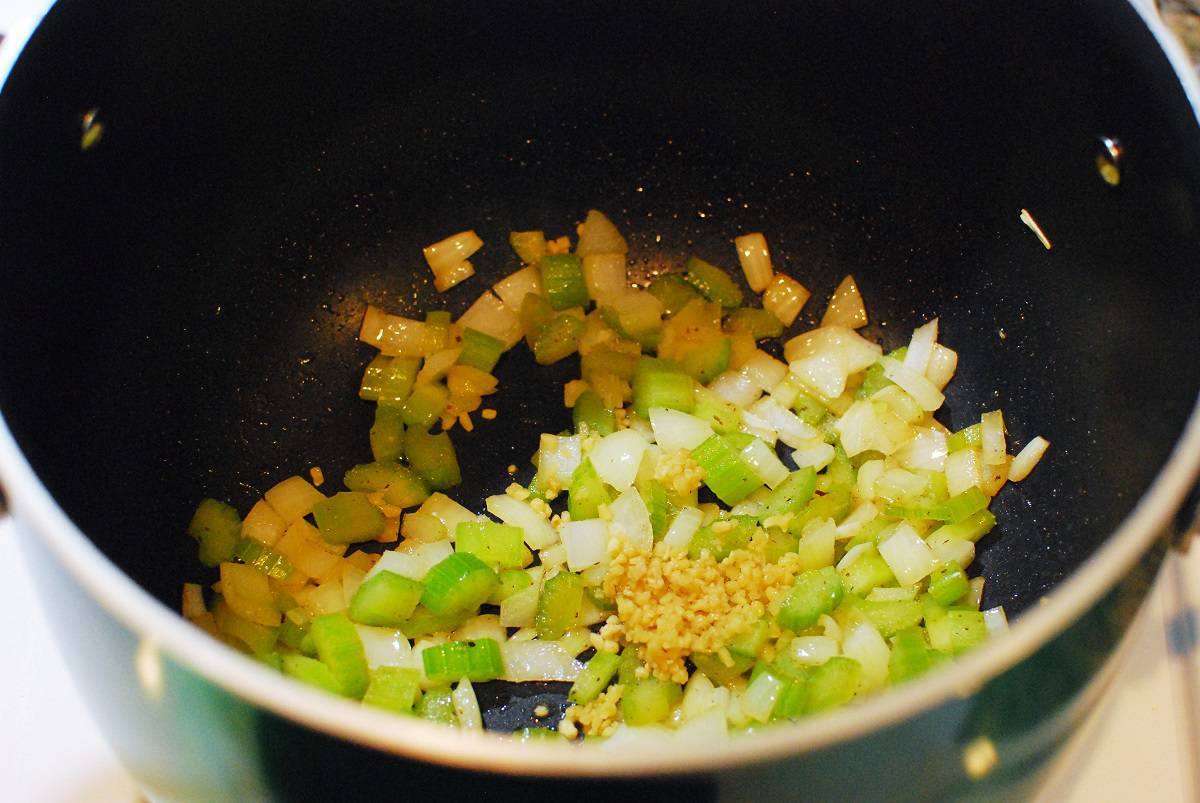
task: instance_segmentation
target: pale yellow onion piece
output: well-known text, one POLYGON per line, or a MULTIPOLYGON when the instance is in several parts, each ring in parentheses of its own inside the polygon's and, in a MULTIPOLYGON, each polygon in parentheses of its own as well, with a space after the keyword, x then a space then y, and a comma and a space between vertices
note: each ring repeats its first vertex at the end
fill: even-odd
POLYGON ((514 682, 537 681, 574 681, 583 667, 564 647, 557 643, 537 640, 507 641, 501 643, 501 651, 505 668, 504 680, 514 682))
POLYGON ((823 469, 833 461, 836 451, 832 444, 827 443, 818 439, 802 443, 800 447, 794 449, 791 457, 797 468, 803 468, 810 467, 817 471, 823 469))
POLYGON ((833 519, 827 518, 810 522, 804 528, 796 548, 798 570, 803 572, 834 565, 836 529, 833 519))
POLYGON ((590 385, 585 381, 581 379, 568 380, 564 385, 563 392, 564 407, 573 408, 581 395, 590 389, 590 385))
POLYGON ((401 520, 400 534, 408 541, 427 543, 448 539, 448 531, 444 524, 436 517, 430 513, 417 510, 405 514, 401 520))
POLYGON ((507 639, 507 630, 501 622, 498 614, 479 614, 468 619, 450 634, 450 640, 462 640, 469 641, 479 639, 490 638, 502 645, 507 639))
POLYGON ((905 468, 934 471, 944 471, 946 457, 948 453, 946 436, 944 432, 931 428, 915 427, 913 438, 901 446, 892 456, 897 463, 905 468))
POLYGON ((998 410, 983 413, 981 417, 981 455, 985 465, 993 466, 1005 463, 1007 459, 1004 424, 1002 412, 998 410))
POLYGON ((315 587, 310 586, 293 593, 294 598, 311 616, 317 616, 340 612, 346 609, 345 597, 342 588, 340 578, 335 578, 326 581, 315 587))
POLYGON ((435 271, 434 280, 435 289, 439 292, 444 292, 469 278, 476 273, 470 260, 463 260, 452 267, 439 271, 435 271))
POLYGON ((602 519, 573 520, 559 525, 559 536, 565 551, 565 563, 570 571, 577 572, 606 562, 608 536, 607 525, 602 519))
POLYGON ((502 300, 489 290, 483 292, 467 311, 455 323, 461 329, 470 327, 503 341, 507 350, 521 340, 522 332, 519 316, 505 305, 502 300))
POLYGON ((437 382, 445 378, 451 367, 455 365, 461 350, 460 348, 442 349, 426 358, 415 379, 415 385, 422 385, 437 382))
POLYGON ((1039 435, 1030 440, 1013 459, 1009 468, 1008 477, 1009 481, 1020 481, 1025 479, 1040 460, 1050 445, 1049 441, 1039 435))
POLYGON ((978 609, 981 603, 986 582, 984 576, 978 576, 970 579, 969 584, 970 590, 968 594, 968 600, 972 606, 978 609))
POLYGON ((924 375, 914 372, 898 361, 890 357, 882 357, 880 361, 885 376, 914 398, 917 403, 925 410, 930 411, 937 410, 944 401, 944 396, 924 375))
POLYGON ((832 296, 821 321, 821 326, 842 326, 855 329, 865 326, 868 322, 868 318, 859 289, 852 275, 848 274, 837 287, 832 296))
POLYGON ((869 501, 875 498, 875 482, 882 474, 885 468, 885 463, 882 459, 867 460, 861 465, 857 474, 855 491, 855 495, 862 500, 869 501))
POLYGON ((284 520, 265 499, 260 499, 252 507, 242 522, 241 531, 242 537, 252 539, 266 546, 272 546, 281 538, 286 528, 287 524, 284 520))
POLYGON ((751 290, 756 293, 761 293, 770 285, 773 275, 773 270, 767 243, 763 234, 757 232, 736 237, 734 243, 742 269, 751 290))
POLYGON ((716 688, 710 679, 702 672, 696 670, 689 679, 685 687, 683 697, 680 706, 681 719, 685 721, 692 719, 706 712, 716 704, 715 693, 716 688))
POLYGON ((788 376, 789 369, 787 364, 775 358, 766 352, 756 348, 751 357, 738 369, 749 378, 759 390, 766 392, 776 387, 788 376))
POLYGON ((917 497, 926 491, 929 481, 922 475, 899 468, 887 468, 877 479, 875 483, 875 491, 877 495, 890 499, 911 499, 917 497))
POLYGON ((686 551, 693 536, 701 526, 704 516, 699 508, 689 506, 683 508, 677 513, 662 540, 672 552, 681 552, 686 551))
POLYGON ((191 621, 207 614, 207 610, 203 597, 203 589, 198 583, 183 583, 181 612, 183 616, 191 621))
POLYGON ((360 340, 379 349, 384 354, 390 356, 424 356, 426 349, 426 327, 423 322, 388 314, 373 305, 368 305, 359 334, 360 340))
POLYGON ((1007 631, 1010 627, 1003 607, 998 606, 983 611, 984 621, 990 638, 1007 631))
POLYGON ((947 491, 950 496, 955 496, 971 487, 981 485, 983 479, 980 454, 977 449, 962 449, 947 455, 945 471, 947 483, 947 491))
POLYGON ((327 498, 309 482, 300 476, 292 476, 281 481, 264 494, 266 501, 282 519, 285 523, 289 524, 309 514, 317 503, 327 498))
POLYGON ((520 310, 525 297, 529 292, 541 296, 545 295, 540 272, 536 265, 529 265, 507 276, 492 287, 493 292, 499 297, 508 308, 519 315, 520 310))
POLYGON ((535 582, 534 584, 505 598, 500 605, 500 612, 501 622, 507 627, 527 627, 532 626, 540 593, 540 584, 535 582))
POLYGON ((539 560, 548 568, 559 568, 566 565, 567 561, 567 552, 565 546, 560 543, 549 547, 544 548, 539 551, 539 560))
POLYGON ((355 624, 354 627, 364 648, 364 652, 369 668, 373 669, 383 666, 418 669, 414 661, 414 654, 408 638, 399 630, 391 628, 375 627, 355 624))
POLYGON ((901 585, 913 585, 929 575, 935 567, 933 553, 925 542, 907 522, 902 521, 895 528, 890 536, 878 544, 878 551, 901 585))
POLYGON ((875 627, 864 618, 853 623, 845 633, 842 642, 842 654, 857 661, 862 668, 858 689, 859 693, 869 692, 884 685, 887 681, 890 650, 886 642, 875 627))
POLYGON ((917 586, 905 586, 901 587, 876 587, 869 592, 866 599, 873 601, 901 601, 912 600, 916 598, 917 590, 917 586))
POLYGON ((939 535, 935 532, 929 535, 926 541, 932 552, 937 565, 940 566, 953 561, 963 568, 969 567, 975 556, 975 547, 973 542, 953 536, 939 535))
POLYGON ((876 391, 870 398, 873 403, 884 405, 906 423, 913 424, 928 414, 921 408, 911 396, 899 387, 893 384, 876 391))
POLYGON ((483 242, 472 230, 458 233, 428 246, 423 249, 424 256, 435 277, 435 286, 440 292, 473 275, 474 271, 467 259, 482 247, 483 242))
POLYGON ((612 304, 628 290, 627 273, 627 261, 624 253, 595 253, 584 256, 582 260, 582 269, 588 294, 599 306, 612 304))
POLYGON ((1006 454, 1003 462, 996 465, 988 465, 981 460, 980 465, 981 477, 980 488, 990 497, 996 495, 1007 481, 1009 468, 1009 459, 1006 454))
POLYGON ((598 210, 593 209, 588 211, 585 220, 579 229, 579 238, 576 248, 576 254, 582 257, 599 253, 614 253, 625 254, 628 250, 627 242, 610 219, 598 210))
POLYGON ((844 360, 846 373, 855 373, 866 369, 882 355, 882 347, 864 338, 852 329, 842 326, 823 326, 792 338, 784 344, 785 361, 790 362, 821 353, 835 352, 844 360))
POLYGON ((811 295, 810 291, 797 281, 789 276, 781 273, 775 275, 763 294, 762 301, 763 308, 775 315, 785 327, 792 325, 811 295))
POLYGON ((404 542, 396 549, 383 552, 380 558, 368 573, 365 579, 369 580, 381 571, 389 571, 414 580, 421 581, 432 567, 451 555, 454 550, 450 540, 442 539, 431 542, 404 542))
POLYGON ((341 572, 342 556, 347 548, 343 545, 337 546, 326 543, 315 527, 303 518, 299 518, 290 525, 273 549, 289 561, 296 570, 319 581, 337 576, 341 572))
POLYGON ((487 510, 506 524, 522 528, 525 543, 532 549, 540 550, 558 543, 558 534, 542 516, 525 503, 505 494, 486 497, 485 504, 487 510))
POLYGON ((958 358, 957 353, 941 344, 934 344, 926 372, 926 377, 938 390, 944 390, 952 378, 956 370, 958 358))
POLYGON ((448 369, 446 377, 448 387, 452 395, 463 397, 482 397, 496 392, 499 383, 495 376, 472 366, 464 365, 453 365, 448 369))
POLYGON ((460 728, 466 731, 483 731, 483 720, 481 711, 470 680, 464 676, 451 694, 458 722, 460 728))
MULTIPOLYGON (((836 540, 843 540, 853 538, 868 523, 876 518, 879 512, 877 507, 870 501, 864 501, 857 506, 841 523, 836 526, 836 540)), ((878 463, 882 466, 883 461, 867 461, 878 463)))
POLYGON ((353 597, 364 580, 366 572, 356 567, 352 566, 347 562, 343 569, 341 580, 344 604, 348 608, 353 597))
POLYGON ((935 318, 924 325, 916 329, 911 338, 903 363, 909 369, 919 374, 926 375, 932 353, 938 337, 938 319, 935 318))
POLYGON ((1027 209, 1021 208, 1019 216, 1021 221, 1035 234, 1046 250, 1051 250, 1052 244, 1047 235, 1031 214, 1027 209))

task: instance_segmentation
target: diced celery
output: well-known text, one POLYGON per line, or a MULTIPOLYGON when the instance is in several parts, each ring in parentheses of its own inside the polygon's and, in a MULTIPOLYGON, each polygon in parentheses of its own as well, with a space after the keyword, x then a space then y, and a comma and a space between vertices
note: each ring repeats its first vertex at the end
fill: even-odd
POLYGON ((328 666, 343 695, 360 700, 369 685, 369 671, 362 642, 350 621, 342 612, 314 617, 310 630, 320 661, 328 666))
POLYGON ((210 567, 214 567, 233 558, 237 545, 241 539, 241 518, 233 507, 216 499, 208 498, 200 502, 188 526, 188 534, 199 541, 199 555, 201 562, 210 567))
POLYGON ((244 538, 239 541, 234 551, 234 556, 244 563, 253 567, 267 576, 280 580, 287 580, 293 572, 293 566, 287 559, 272 549, 251 538, 244 538))
POLYGON ((416 707, 416 714, 421 718, 444 724, 454 725, 457 721, 451 688, 447 686, 441 686, 430 689, 426 689, 416 707))
POLYGON ((412 714, 416 702, 420 695, 420 674, 413 669, 389 666, 380 666, 370 671, 370 681, 362 700, 365 704, 404 714, 412 714))
POLYGON ((573 474, 568 494, 568 509, 572 520, 592 519, 598 515, 599 506, 611 503, 612 499, 589 458, 584 458, 573 474))
MULTIPOLYGON (((966 490, 933 507, 930 512, 932 518, 951 523, 958 523, 987 508, 989 500, 986 494, 977 486, 972 486, 966 490)), ((945 476, 939 472, 938 476, 945 476)))
POLYGON ((803 667, 790 668, 786 673, 780 671, 780 664, 772 668, 784 678, 785 684, 778 695, 772 716, 776 719, 789 719, 797 717, 804 713, 808 705, 810 680, 813 670, 803 667))
POLYGON ((582 609, 583 597, 583 580, 579 575, 571 572, 559 572, 544 583, 538 601, 534 619, 534 625, 540 638, 544 640, 560 639, 567 630, 575 625, 582 609))
POLYGON ((449 329, 453 316, 446 310, 431 310, 426 313, 425 320, 425 353, 429 355, 447 348, 449 329))
POLYGON ((492 638, 483 638, 470 641, 452 641, 430 646, 421 652, 425 675, 432 681, 444 680, 451 681, 466 677, 471 681, 482 682, 495 679, 504 675, 504 664, 498 643, 492 638))
POLYGON ((539 259, 538 264, 546 294, 551 306, 557 311, 579 306, 586 306, 589 302, 586 283, 582 269, 582 262, 578 256, 571 254, 546 254, 539 259))
POLYGON ((499 575, 500 583, 487 601, 489 604, 498 605, 510 596, 531 586, 534 581, 529 573, 523 570, 512 569, 503 571, 499 575))
POLYGON ((769 527, 765 530, 767 539, 765 554, 767 562, 777 563, 785 554, 796 551, 799 543, 799 536, 779 527, 769 527))
POLYGON ((617 672, 617 682, 622 685, 628 685, 637 679, 637 672, 642 663, 638 649, 632 645, 627 645, 620 653, 617 672))
POLYGON ((716 433, 725 434, 737 431, 741 421, 741 410, 734 404, 722 398, 706 388, 701 387, 696 389, 694 396, 695 402, 692 414, 709 424, 716 433))
POLYGON ((980 446, 982 442, 982 428, 981 423, 975 423, 956 432, 947 437, 947 453, 953 453, 966 448, 972 448, 980 446))
POLYGON ((987 629, 983 613, 978 611, 952 609, 946 613, 950 637, 951 647, 954 654, 958 655, 982 644, 987 639, 987 629))
POLYGON ((631 380, 635 375, 641 358, 634 354, 602 346, 598 346, 585 355, 581 356, 581 376, 586 380, 592 383, 597 374, 605 373, 614 375, 624 380, 631 380))
POLYGON ((864 376, 864 380, 856 392, 856 398, 869 398, 882 389, 894 383, 884 376, 882 363, 874 363, 866 369, 864 376))
POLYGON ((444 633, 454 629, 473 613, 475 609, 470 609, 463 613, 450 616, 444 616, 435 614, 423 606, 418 605, 411 616, 399 625, 398 629, 410 638, 418 638, 435 633, 444 633))
POLYGON ((923 605, 915 600, 865 600, 855 599, 853 608, 865 616, 885 639, 899 632, 917 625, 921 622, 923 615, 923 605))
POLYGON ((680 311, 691 301, 701 296, 696 289, 679 274, 670 273, 657 276, 646 289, 662 303, 664 317, 672 317, 680 311))
POLYGON ((934 570, 929 579, 928 593, 943 606, 949 606, 966 595, 970 590, 969 580, 960 565, 954 561, 950 561, 934 570))
POLYGON ((740 448, 728 439, 733 437, 714 434, 693 450, 691 457, 705 472, 705 483, 710 490, 727 505, 735 505, 763 485, 753 471, 740 456, 740 448))
POLYGON ((544 325, 534 340, 533 351, 536 362, 541 365, 548 365, 558 362, 576 351, 584 325, 581 319, 565 312, 557 315, 544 325))
POLYGON ((409 508, 423 503, 430 495, 430 490, 423 479, 410 469, 401 466, 401 471, 397 472, 392 481, 384 491, 383 499, 388 504, 403 508, 409 508))
POLYGON ((394 461, 404 455, 404 430, 402 410, 399 406, 381 403, 377 406, 373 424, 369 432, 370 447, 375 461, 394 461))
POLYGON ((731 663, 726 665, 716 653, 692 653, 691 660, 698 670, 717 683, 728 685, 735 683, 754 663, 754 659, 747 656, 731 656, 731 663))
POLYGON ((821 615, 829 613, 841 602, 843 595, 843 587, 841 579, 832 566, 805 572, 798 575, 792 588, 784 599, 776 617, 781 626, 792 631, 799 631, 816 624, 821 615))
POLYGON ((425 587, 421 599, 421 604, 436 616, 447 618, 457 617, 473 612, 489 598, 499 584, 499 579, 495 572, 476 556, 457 551, 431 568, 424 578, 425 587))
POLYGON ((764 520, 772 516, 798 512, 812 499, 816 484, 816 471, 810 467, 804 467, 793 472, 769 494, 759 517, 764 520))
POLYGON ((693 536, 688 546, 688 556, 694 560, 699 559, 702 553, 706 552, 719 562, 728 557, 730 553, 747 547, 756 527, 756 522, 753 517, 740 515, 717 520, 706 526, 700 528, 693 536))
POLYGON ((584 705, 594 700, 611 682, 617 671, 620 659, 617 654, 605 652, 597 652, 587 663, 576 678, 568 694, 568 702, 577 705, 584 705))
POLYGON ((814 713, 843 705, 852 699, 858 686, 862 673, 862 666, 853 659, 841 656, 835 656, 815 668, 810 676, 805 713, 814 713))
POLYGON ((573 410, 573 424, 577 433, 581 433, 585 426, 589 434, 608 435, 615 431, 615 416, 614 411, 606 407, 598 394, 589 389, 580 394, 575 403, 573 410))
POLYGON ((794 533, 800 534, 808 523, 815 520, 832 519, 837 523, 851 511, 852 499, 848 486, 835 486, 830 488, 822 495, 813 496, 805 506, 789 522, 789 530, 794 533))
POLYGON ((349 491, 374 492, 383 491, 402 472, 407 470, 396 461, 382 461, 356 465, 344 473, 343 482, 349 491))
POLYGON ((638 370, 633 382, 633 404, 635 412, 644 418, 648 418, 650 407, 662 407, 690 413, 694 407, 694 379, 685 373, 669 370, 638 370))
POLYGON ((555 311, 546 298, 535 293, 528 293, 522 301, 519 315, 522 331, 528 345, 531 349, 541 331, 555 315, 555 311))
POLYGON ((870 545, 848 566, 839 572, 847 590, 858 596, 863 596, 875 587, 888 585, 896 582, 893 573, 874 545, 870 545))
POLYGON ((757 658, 766 645, 770 635, 770 625, 767 619, 760 619, 734 636, 726 646, 732 656, 752 658, 757 658))
POLYGON ((943 525, 928 536, 926 540, 943 539, 949 537, 953 537, 975 542, 988 533, 995 526, 996 520, 994 515, 988 509, 983 509, 956 523, 943 525))
POLYGON ((656 542, 661 539, 668 529, 670 510, 666 488, 658 480, 652 478, 636 482, 637 489, 647 509, 649 515, 653 537, 656 542))
POLYGON ((281 661, 281 667, 284 674, 334 694, 342 695, 341 687, 328 666, 320 661, 300 654, 289 653, 282 656, 281 661))
POLYGON ((638 726, 654 724, 666 720, 674 707, 682 698, 682 687, 677 684, 663 681, 650 677, 625 686, 619 704, 621 715, 625 723, 630 726, 638 726))
POLYGON ((392 358, 383 371, 376 401, 382 404, 402 405, 410 395, 420 366, 420 359, 416 357, 402 357, 398 356, 392 358))
POLYGON ((700 383, 707 384, 728 369, 732 353, 732 343, 729 337, 718 337, 697 344, 686 352, 681 359, 681 369, 700 383))
POLYGON ((506 569, 520 568, 524 561, 523 531, 519 527, 488 521, 464 521, 457 524, 455 534, 456 542, 455 551, 473 554, 489 565, 506 569))
POLYGON ((743 303, 743 291, 724 270, 696 257, 689 257, 685 264, 685 280, 709 301, 720 303, 726 309, 736 308, 743 303))
POLYGON ((383 384, 386 369, 393 358, 382 354, 377 354, 368 364, 365 370, 360 384, 359 397, 368 401, 378 401, 383 384))
POLYGON ((407 458, 411 467, 429 487, 438 490, 446 490, 461 483, 461 474, 456 454, 448 433, 444 431, 434 434, 414 428, 408 430, 405 437, 405 449, 407 458))
POLYGON ((401 408, 402 419, 406 427, 428 429, 438 420, 449 399, 449 390, 442 382, 429 382, 415 388, 401 408))
POLYGON ((497 338, 474 329, 468 327, 463 330, 461 337, 461 350, 457 360, 458 364, 474 367, 486 373, 492 372, 504 350, 504 342, 497 338))
POLYGON ((387 570, 382 570, 360 585, 351 600, 348 612, 352 621, 371 626, 398 626, 412 615, 422 595, 423 587, 421 583, 387 570))
POLYGON ((920 628, 913 626, 897 632, 892 639, 892 649, 889 661, 889 680, 892 684, 903 682, 926 672, 930 667, 929 651, 920 628))
POLYGON ((509 237, 509 242, 514 251, 525 265, 530 265, 536 264, 546 252, 547 244, 543 231, 511 231, 509 237))
POLYGON ((780 337, 783 332, 783 324, 774 314, 763 309, 757 308, 744 307, 733 310, 728 316, 727 325, 732 329, 741 329, 751 334, 755 340, 761 340, 780 337))
POLYGON ((278 640, 294 650, 310 655, 315 657, 315 648, 308 637, 309 633, 307 626, 303 626, 286 617, 284 617, 278 633, 278 640))
POLYGON ((379 508, 370 501, 365 493, 348 491, 338 493, 316 504, 313 510, 313 515, 321 536, 329 544, 349 544, 373 539, 383 532, 386 523, 383 515, 379 508))
POLYGON ((800 392, 790 407, 802 421, 811 426, 816 427, 822 424, 828 416, 828 412, 822 403, 806 394, 800 392))

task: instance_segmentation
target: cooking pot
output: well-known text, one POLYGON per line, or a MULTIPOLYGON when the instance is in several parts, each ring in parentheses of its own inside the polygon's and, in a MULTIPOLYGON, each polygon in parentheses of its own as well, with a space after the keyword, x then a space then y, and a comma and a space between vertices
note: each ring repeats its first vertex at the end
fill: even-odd
MULTIPOLYGON (((1114 650, 1152 579, 1200 464, 1199 367, 1191 324, 1200 318, 1196 80, 1157 20, 1124 3, 544 3, 103 3, 61 0, 31 36, 0 94, 0 478, 66 659, 103 732, 153 800, 511 797, 924 800, 1026 797, 1039 769, 1102 689, 1114 650), (776 264, 815 292, 795 331, 813 326, 839 278, 853 272, 869 305, 869 336, 891 349, 932 316, 962 361, 940 418, 954 429, 1002 406, 1013 445, 1045 434, 1052 450, 1027 481, 1005 487, 993 504, 1001 524, 982 541, 973 571, 987 576, 985 605, 1005 605, 1014 628, 946 669, 846 709, 702 750, 672 744, 640 751, 505 741, 365 709, 288 680, 211 639, 176 615, 182 581, 209 582, 183 529, 198 498, 223 497, 243 510, 277 480, 319 464, 330 478, 364 458, 371 411, 353 392, 370 350, 355 338, 366 303, 409 315, 436 307, 460 314, 482 289, 517 266, 505 243, 510 227, 567 234, 591 207, 605 210, 630 237, 633 274, 647 275, 692 253, 730 267, 733 235, 766 231, 776 264), (474 280, 436 294, 419 247, 466 227, 485 239, 474 280), (1048 250, 1018 217, 1028 209, 1053 245, 1048 250)), ((501 364, 497 422, 457 440, 465 480, 454 496, 470 506, 507 482, 506 464, 525 466, 536 433, 570 425, 558 390, 574 365, 543 371, 517 349, 501 364)), ((482 693, 492 726, 512 727, 529 691, 500 686, 482 693)))

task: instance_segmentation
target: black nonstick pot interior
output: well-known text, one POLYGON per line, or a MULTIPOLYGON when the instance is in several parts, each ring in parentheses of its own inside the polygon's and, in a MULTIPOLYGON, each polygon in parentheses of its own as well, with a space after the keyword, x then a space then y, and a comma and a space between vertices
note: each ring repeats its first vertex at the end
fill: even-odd
MULTIPOLYGON (((484 287, 519 266, 506 243, 510 228, 569 233, 590 207, 605 210, 630 238, 633 271, 652 271, 692 253, 734 269, 733 235, 765 231, 777 264, 815 292, 795 330, 814 326, 830 292, 846 272, 858 277, 873 321, 865 333, 890 348, 904 344, 913 327, 938 315, 943 339, 961 358, 941 419, 956 429, 1001 406, 1015 446, 1040 433, 1054 446, 1029 481, 1003 489, 994 506, 1001 523, 982 544, 974 570, 988 576, 987 602, 1019 615, 1089 557, 1133 506, 1171 450, 1200 388, 1192 322, 1200 318, 1196 213, 1200 173, 1194 120, 1170 69, 1124 3, 458 3, 158 3, 148 6, 61 1, 34 37, 0 100, 0 411, 35 470, 71 518, 133 579, 174 609, 183 580, 208 580, 183 529, 198 498, 219 496, 244 509, 279 478, 319 465, 335 486, 345 468, 367 459, 371 406, 355 399, 356 382, 372 351, 354 337, 367 302, 412 315, 436 307, 460 314, 484 287), (437 295, 419 247, 468 227, 485 239, 474 280, 437 295), (1101 136, 1120 139, 1122 182, 1112 188, 1096 172, 1101 136), (94 148, 80 150, 81 117, 92 109, 104 132, 94 148), (1055 244, 1048 252, 1017 218, 1028 207, 1055 244)), ((527 466, 538 433, 568 426, 560 389, 574 362, 545 371, 518 348, 502 362, 498 419, 456 439, 466 481, 454 496, 472 508, 508 482, 505 465, 527 466)))

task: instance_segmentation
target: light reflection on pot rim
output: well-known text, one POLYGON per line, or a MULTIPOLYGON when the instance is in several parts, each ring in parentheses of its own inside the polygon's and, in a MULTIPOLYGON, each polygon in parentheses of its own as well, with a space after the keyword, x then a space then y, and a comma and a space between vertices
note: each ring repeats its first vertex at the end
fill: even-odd
MULTIPOLYGON (((946 668, 855 705, 791 725, 778 725, 752 737, 732 739, 719 754, 698 754, 693 746, 667 742, 653 752, 588 748, 562 743, 520 743, 491 734, 465 733, 441 725, 369 709, 290 680, 219 643, 156 600, 111 563, 67 517, 35 475, 0 416, 0 482, 6 489, 13 517, 40 538, 86 592, 126 628, 157 645, 162 655, 238 696, 280 716, 363 745, 428 762, 474 770, 557 777, 607 776, 620 777, 668 773, 707 772, 750 762, 778 759, 833 745, 903 721, 952 699, 970 696, 985 683, 1033 654, 1098 602, 1130 570, 1168 526, 1200 474, 1200 402, 1193 409, 1172 454, 1138 504, 1097 551, 1038 606, 1022 615, 1009 630, 946 668)), ((1200 83, 1182 47, 1148 4, 1130 0, 1168 58, 1189 99, 1196 117, 1200 120, 1200 83)), ((11 31, 0 52, 0 86, 34 28, 32 23, 26 31, 11 31)))

